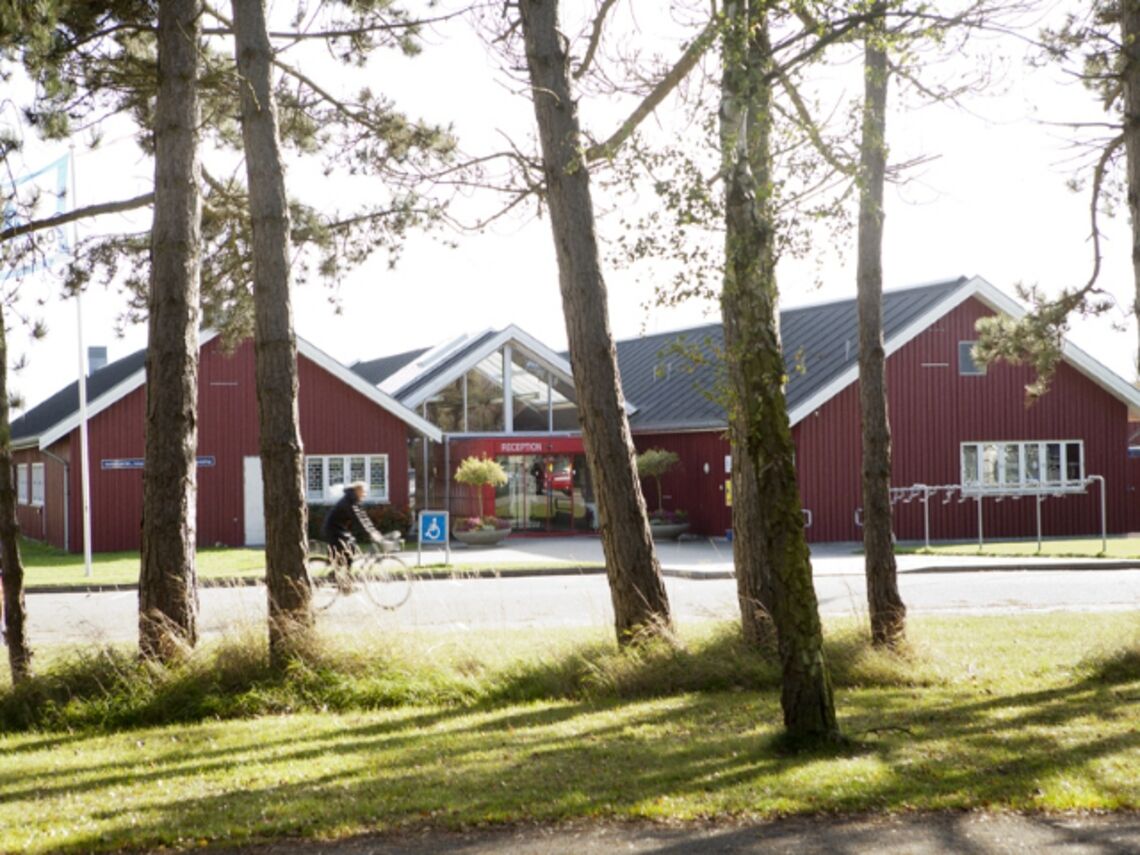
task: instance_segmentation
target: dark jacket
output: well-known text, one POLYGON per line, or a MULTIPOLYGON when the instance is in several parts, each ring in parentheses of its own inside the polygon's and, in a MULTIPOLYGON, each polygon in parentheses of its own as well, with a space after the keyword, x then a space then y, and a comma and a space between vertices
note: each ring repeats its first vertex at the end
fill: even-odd
POLYGON ((329 543, 353 539, 353 523, 357 524, 371 537, 375 537, 379 534, 361 507, 355 490, 346 486, 344 495, 329 512, 325 518, 322 527, 322 539, 329 543))

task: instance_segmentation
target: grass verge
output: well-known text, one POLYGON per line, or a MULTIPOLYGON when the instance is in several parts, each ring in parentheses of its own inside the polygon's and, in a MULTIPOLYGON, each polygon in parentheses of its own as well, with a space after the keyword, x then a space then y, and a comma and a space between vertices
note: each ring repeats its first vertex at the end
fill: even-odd
POLYGON ((144 671, 122 656, 110 668, 65 654, 50 669, 71 694, 54 700, 62 716, 51 729, 0 736, 0 850, 40 853, 249 842, 291 836, 326 838, 392 828, 600 818, 696 819, 712 816, 764 817, 791 813, 960 809, 1105 810, 1140 807, 1140 630, 1136 613, 913 619, 910 650, 901 658, 873 652, 852 623, 828 624, 840 719, 851 743, 836 749, 790 753, 777 749, 780 711, 773 664, 740 650, 730 628, 705 626, 687 629, 684 648, 620 653, 595 632, 375 636, 354 645, 335 639, 309 665, 278 676, 263 671, 261 649, 245 638, 220 643, 185 665, 184 691, 205 680, 219 705, 211 719, 198 699, 170 694, 159 709, 144 699, 164 684, 179 685, 178 672, 144 671), (176 722, 152 726, 126 725, 130 708, 151 710, 141 720, 176 722))
POLYGON ((1101 538, 1077 538, 1043 539, 1040 551, 1036 540, 988 541, 980 548, 976 542, 966 542, 935 544, 928 548, 921 545, 907 544, 896 546, 896 552, 902 554, 951 555, 1010 557, 1085 558, 1140 559, 1140 537, 1108 537, 1105 550, 1101 538))
MULTIPOLYGON (((137 584, 140 570, 140 560, 138 551, 102 553, 93 554, 91 577, 86 576, 82 555, 72 554, 36 541, 21 539, 21 552, 25 567, 25 586, 29 588, 54 588, 137 584)), ((505 573, 555 568, 565 570, 579 569, 592 572, 604 570, 604 563, 538 559, 531 561, 489 563, 476 561, 462 561, 448 565, 438 563, 415 567, 415 550, 408 550, 401 556, 417 576, 448 578, 478 575, 486 572, 505 573)), ((264 577, 265 558, 263 549, 219 547, 215 548, 199 548, 197 552, 197 571, 199 580, 260 579, 264 577)), ((433 552, 428 561, 437 556, 433 552)))

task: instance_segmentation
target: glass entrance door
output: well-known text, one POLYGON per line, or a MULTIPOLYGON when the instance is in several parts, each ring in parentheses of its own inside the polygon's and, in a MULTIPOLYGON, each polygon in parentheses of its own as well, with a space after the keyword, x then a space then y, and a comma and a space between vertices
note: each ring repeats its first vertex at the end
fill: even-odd
POLYGON ((597 518, 591 482, 588 476, 584 455, 512 455, 497 458, 509 477, 507 483, 496 489, 495 512, 497 516, 509 520, 513 529, 522 532, 539 532, 552 533, 596 530, 597 518))

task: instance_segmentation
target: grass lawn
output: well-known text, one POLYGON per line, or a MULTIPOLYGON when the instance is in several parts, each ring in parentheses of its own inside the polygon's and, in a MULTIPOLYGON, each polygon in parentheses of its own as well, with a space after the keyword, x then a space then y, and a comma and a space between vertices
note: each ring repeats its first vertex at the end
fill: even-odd
POLYGON ((1140 537, 1108 537, 1106 550, 1102 549, 1101 537, 1058 539, 1043 539, 1039 553, 1036 540, 998 541, 986 541, 980 550, 976 541, 945 544, 934 544, 928 549, 923 546, 899 546, 897 552, 909 554, 1015 556, 1106 558, 1114 559, 1131 558, 1140 559, 1140 537))
MULTIPOLYGON (((910 652, 901 658, 871 651, 851 623, 827 626, 839 714, 848 745, 794 753, 779 745, 779 696, 770 667, 731 660, 730 628, 688 627, 684 649, 619 653, 595 634, 577 631, 374 637, 367 641, 373 657, 330 677, 331 659, 315 664, 303 691, 288 694, 283 681, 248 688, 245 702, 264 713, 253 717, 110 730, 89 727, 0 735, 0 851, 77 852, 249 842, 291 836, 328 838, 394 828, 599 818, 693 820, 712 816, 765 817, 791 813, 965 809, 1042 811, 1138 809, 1140 799, 1140 615, 1135 612, 912 619, 910 652), (431 687, 401 704, 392 688, 424 679, 431 687), (533 701, 503 700, 531 688, 533 701)), ((202 678, 231 666, 232 649, 202 665, 202 678)))
MULTIPOLYGON (((92 560, 92 576, 86 577, 83 556, 66 552, 35 541, 21 539, 21 553, 25 567, 25 586, 58 586, 138 583, 140 560, 138 551, 94 554, 92 560)), ((260 577, 264 575, 264 552, 259 549, 203 548, 198 550, 198 574, 200 579, 223 578, 260 577)))
MULTIPOLYGON (((85 576, 83 556, 65 552, 36 541, 21 539, 21 552, 25 567, 25 587, 95 586, 99 585, 136 584, 139 576, 140 561, 138 551, 93 554, 92 576, 85 576)), ((197 553, 197 567, 199 579, 264 578, 264 550, 252 548, 220 548, 200 548, 197 553)), ((604 569, 604 565, 543 559, 537 563, 506 563, 488 564, 475 561, 462 561, 451 565, 435 564, 415 568, 415 550, 404 552, 403 558, 416 572, 425 575, 460 576, 485 570, 506 571, 563 566, 567 568, 604 569)))

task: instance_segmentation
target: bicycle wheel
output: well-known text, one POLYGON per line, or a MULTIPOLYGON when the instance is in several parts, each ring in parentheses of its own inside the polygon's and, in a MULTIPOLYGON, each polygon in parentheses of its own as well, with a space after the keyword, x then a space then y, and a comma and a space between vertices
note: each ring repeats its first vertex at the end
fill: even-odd
POLYGON ((312 588, 312 600, 314 608, 321 610, 327 610, 342 591, 343 586, 339 580, 333 563, 327 554, 310 554, 307 559, 308 573, 312 588))
POLYGON ((398 557, 392 554, 378 555, 361 568, 361 580, 367 596, 378 607, 390 610, 398 608, 408 600, 411 592, 411 574, 404 562, 398 557))

